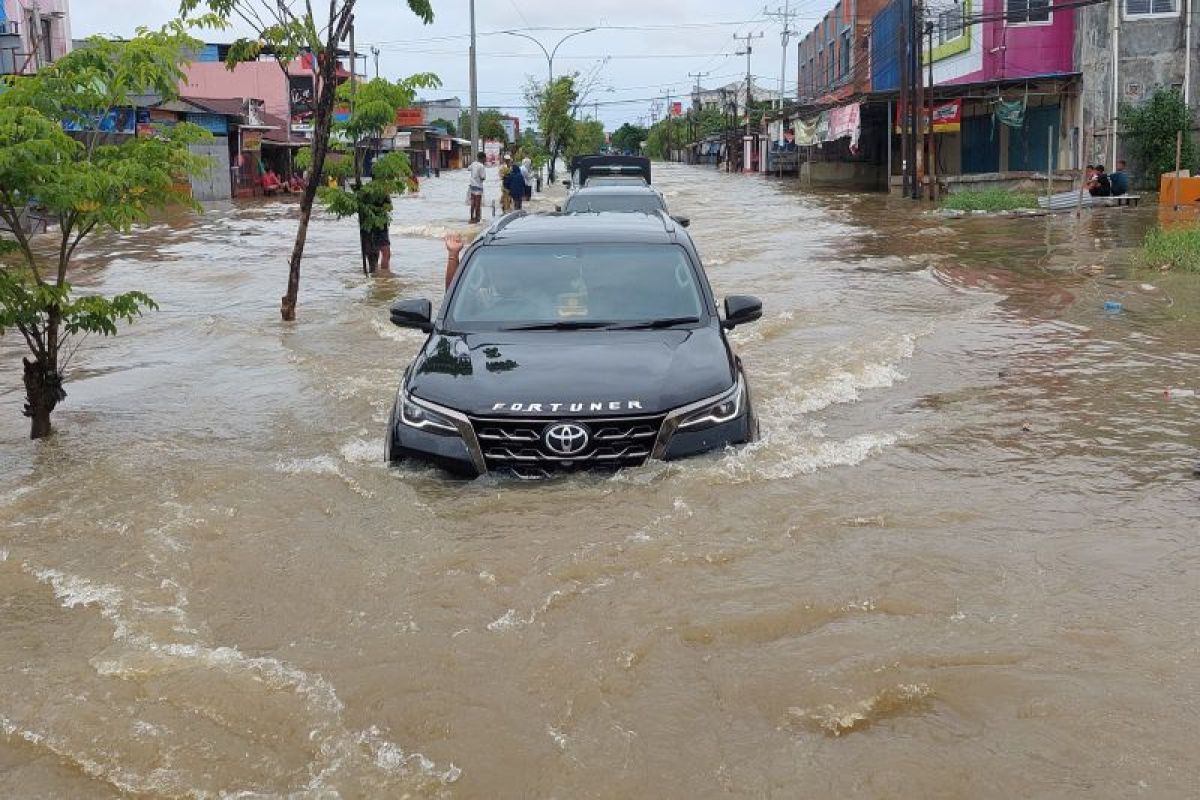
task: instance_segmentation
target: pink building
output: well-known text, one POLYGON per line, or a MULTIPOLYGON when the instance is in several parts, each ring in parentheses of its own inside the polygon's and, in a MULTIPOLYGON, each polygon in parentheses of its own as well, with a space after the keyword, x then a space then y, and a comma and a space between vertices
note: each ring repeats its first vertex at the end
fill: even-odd
POLYGON ((68 0, 0 0, 0 74, 32 74, 41 66, 51 63, 71 50, 71 37, 68 0))

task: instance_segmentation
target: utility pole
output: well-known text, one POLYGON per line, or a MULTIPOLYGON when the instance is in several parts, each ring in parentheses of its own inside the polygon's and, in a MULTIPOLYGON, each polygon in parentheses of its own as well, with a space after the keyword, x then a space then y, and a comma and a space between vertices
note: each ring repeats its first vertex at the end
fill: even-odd
POLYGON ((790 0, 785 0, 784 8, 772 12, 764 8, 763 12, 764 16, 781 20, 782 24, 781 41, 782 50, 779 89, 779 111, 783 109, 784 103, 788 54, 788 45, 792 34, 797 33, 790 28, 793 13, 790 8, 790 0))
POLYGON ((751 69, 752 41, 763 38, 764 34, 760 32, 757 34, 748 34, 744 36, 734 34, 733 39, 740 41, 745 41, 746 45, 744 51, 738 51, 737 55, 745 55, 747 60, 746 71, 746 101, 745 105, 747 121, 746 128, 747 135, 749 134, 750 114, 750 109, 752 105, 752 76, 751 69))
POLYGON ((931 125, 931 119, 923 119, 925 114, 924 81, 921 70, 923 39, 921 32, 923 28, 923 7, 920 0, 914 4, 914 18, 912 30, 913 56, 913 74, 915 89, 915 99, 914 104, 918 127, 917 134, 919 143, 916 147, 915 180, 913 199, 919 199, 923 193, 922 183, 927 172, 925 159, 929 132, 926 127, 931 125))
POLYGON ((901 141, 900 161, 902 181, 902 197, 908 198, 911 193, 910 167, 911 163, 909 147, 914 130, 911 121, 911 79, 909 73, 911 64, 909 55, 911 15, 911 0, 904 0, 901 4, 900 23, 900 34, 898 42, 898 53, 901 75, 900 79, 899 110, 901 141))
POLYGON ((688 73, 689 77, 694 78, 696 82, 695 87, 695 93, 693 99, 693 109, 699 112, 701 105, 700 98, 701 90, 701 78, 706 77, 712 73, 706 72, 699 72, 697 73, 688 73))
POLYGON ((469 62, 471 133, 471 141, 469 152, 471 163, 476 160, 479 144, 479 119, 476 48, 475 0, 469 0, 470 6, 470 39, 469 62))
POLYGON ((929 177, 929 199, 936 202, 938 198, 937 171, 936 166, 936 135, 934 127, 934 109, 935 105, 934 94, 934 76, 932 55, 934 47, 934 34, 935 26, 932 21, 925 21, 925 29, 928 35, 928 51, 930 55, 928 61, 928 84, 927 99, 929 128, 928 140, 927 170, 929 177))
POLYGON ((380 76, 379 64, 380 49, 374 45, 370 48, 374 59, 374 67, 375 77, 377 80, 380 76))

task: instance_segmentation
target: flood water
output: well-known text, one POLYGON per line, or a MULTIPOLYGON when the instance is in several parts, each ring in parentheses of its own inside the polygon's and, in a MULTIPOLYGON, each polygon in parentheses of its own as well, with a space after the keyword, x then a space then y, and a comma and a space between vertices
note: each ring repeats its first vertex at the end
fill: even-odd
POLYGON ((383 432, 399 377, 422 337, 390 327, 385 309, 398 296, 440 297, 443 231, 466 229, 462 172, 426 182, 421 196, 395 201, 394 277, 368 280, 360 272, 354 223, 320 220, 311 229, 297 325, 278 322, 296 207, 285 202, 219 208, 91 242, 78 283, 110 292, 142 288, 163 307, 112 339, 87 341, 76 357, 51 442, 26 442, 15 340, 0 345, 0 797, 115 797, 789 798, 802 797, 1194 797, 1200 794, 1200 488, 1200 399, 1163 399, 1167 386, 1200 389, 1200 278, 1131 270, 1132 250, 1155 211, 1099 210, 1075 217, 947 220, 879 196, 804 193, 790 183, 662 165, 655 174, 675 213, 687 214, 717 294, 759 294, 767 303, 763 321, 734 333, 757 399, 764 436, 756 445, 681 463, 531 484, 488 478, 462 483, 425 468, 383 465, 383 432))

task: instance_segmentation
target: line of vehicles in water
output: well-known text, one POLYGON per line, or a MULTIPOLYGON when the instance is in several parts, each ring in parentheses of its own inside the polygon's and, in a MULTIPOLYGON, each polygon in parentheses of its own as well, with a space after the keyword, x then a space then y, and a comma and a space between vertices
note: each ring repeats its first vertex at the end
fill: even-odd
POLYGON ((684 218, 669 215, 663 195, 653 186, 649 159, 620 156, 587 156, 573 160, 567 200, 555 213, 514 212, 497 220, 463 251, 458 268, 436 313, 429 298, 400 300, 389 309, 392 323, 429 334, 422 348, 404 373, 392 411, 384 446, 388 462, 423 461, 467 477, 502 472, 523 479, 542 479, 582 469, 613 469, 687 457, 755 440, 759 429, 744 368, 725 333, 762 317, 762 301, 750 296, 728 296, 720 310, 684 218))

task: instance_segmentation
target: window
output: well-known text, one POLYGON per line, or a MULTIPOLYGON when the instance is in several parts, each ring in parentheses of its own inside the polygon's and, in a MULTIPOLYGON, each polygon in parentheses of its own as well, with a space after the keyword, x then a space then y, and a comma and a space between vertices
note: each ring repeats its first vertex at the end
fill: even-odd
POLYGON ((1124 13, 1126 18, 1165 16, 1174 16, 1178 14, 1178 5, 1177 0, 1125 0, 1124 13))
POLYGON ((1006 0, 1006 20, 1008 25, 1035 24, 1045 24, 1050 22, 1050 0, 1006 0))
POLYGON ((843 78, 848 75, 850 71, 851 57, 851 33, 848 31, 842 33, 840 51, 840 74, 843 78))
POLYGON ((52 18, 41 18, 41 40, 42 56, 46 64, 50 63, 54 60, 52 42, 53 42, 52 25, 52 18))
POLYGON ((957 6, 939 14, 938 23, 938 35, 939 45, 961 38, 965 32, 962 6, 957 6))

